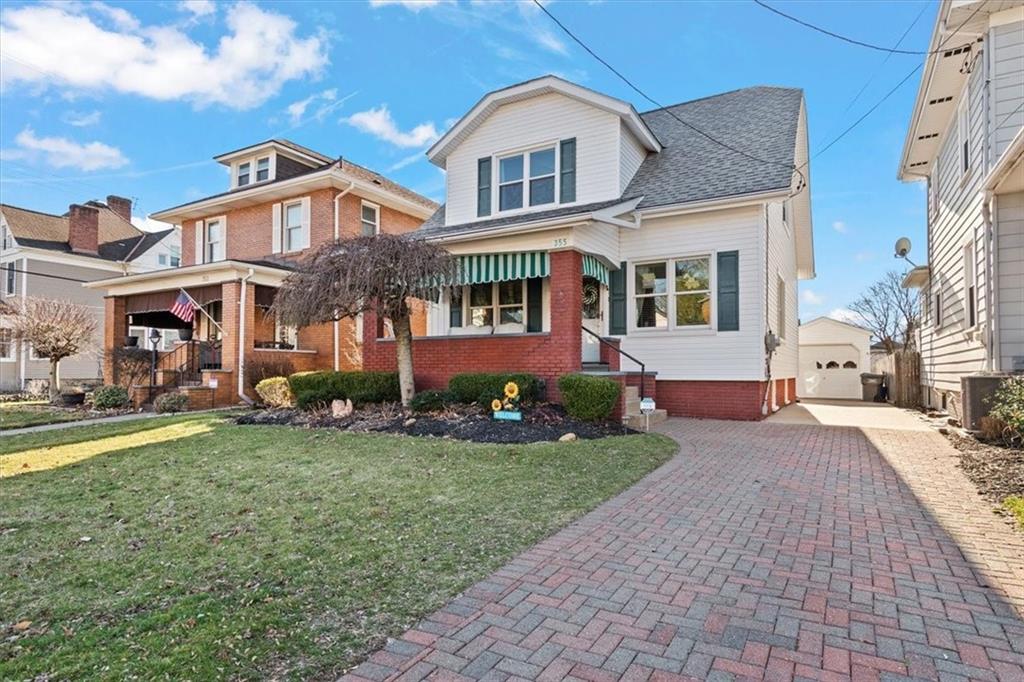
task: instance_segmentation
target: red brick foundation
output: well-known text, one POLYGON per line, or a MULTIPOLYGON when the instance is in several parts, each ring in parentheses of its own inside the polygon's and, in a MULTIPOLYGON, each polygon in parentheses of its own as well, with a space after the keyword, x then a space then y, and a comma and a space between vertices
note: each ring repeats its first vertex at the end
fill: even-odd
POLYGON ((764 419, 761 410, 766 383, 757 381, 700 381, 656 380, 657 406, 666 410, 670 416, 676 416, 751 421, 764 419))

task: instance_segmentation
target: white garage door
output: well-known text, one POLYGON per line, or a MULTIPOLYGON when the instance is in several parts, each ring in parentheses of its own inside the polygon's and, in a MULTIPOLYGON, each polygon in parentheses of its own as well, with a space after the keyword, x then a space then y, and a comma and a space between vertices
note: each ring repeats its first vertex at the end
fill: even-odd
POLYGON ((862 392, 860 373, 870 370, 858 366, 849 346, 818 346, 811 348, 801 348, 801 364, 800 381, 798 387, 798 396, 810 398, 861 400, 862 392))

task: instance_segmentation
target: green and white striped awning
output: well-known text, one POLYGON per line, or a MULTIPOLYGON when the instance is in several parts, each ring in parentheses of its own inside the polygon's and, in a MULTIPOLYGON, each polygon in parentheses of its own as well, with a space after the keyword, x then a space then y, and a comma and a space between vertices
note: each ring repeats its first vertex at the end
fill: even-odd
POLYGON ((608 286, 609 282, 608 268, 599 259, 594 256, 582 254, 582 265, 583 275, 597 279, 603 285, 608 286))
POLYGON ((461 284, 473 284, 543 277, 549 276, 549 257, 547 252, 536 251, 534 252, 464 255, 458 257, 459 271, 459 280, 461 284))

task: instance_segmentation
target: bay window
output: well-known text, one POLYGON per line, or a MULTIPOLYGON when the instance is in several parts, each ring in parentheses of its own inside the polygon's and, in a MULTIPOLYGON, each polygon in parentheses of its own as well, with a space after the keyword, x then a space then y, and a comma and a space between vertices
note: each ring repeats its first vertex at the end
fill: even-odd
POLYGON ((635 326, 639 329, 672 329, 709 326, 711 321, 711 280, 709 256, 694 256, 634 265, 634 292, 635 326))

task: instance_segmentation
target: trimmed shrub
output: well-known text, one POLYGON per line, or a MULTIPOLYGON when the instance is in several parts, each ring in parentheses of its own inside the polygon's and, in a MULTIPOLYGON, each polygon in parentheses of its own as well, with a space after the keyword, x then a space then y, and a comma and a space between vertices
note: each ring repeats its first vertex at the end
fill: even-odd
POLYGON ((128 392, 124 387, 116 385, 110 385, 97 388, 93 393, 93 406, 97 409, 117 409, 126 407, 130 401, 128 392))
POLYGON ((397 372, 364 371, 326 372, 303 372, 290 375, 288 381, 298 407, 305 409, 328 403, 336 399, 349 399, 357 406, 362 404, 399 401, 401 397, 397 372))
POLYGON ((539 400, 543 391, 543 381, 535 375, 524 373, 465 373, 455 375, 450 379, 448 388, 455 400, 461 403, 471 403, 485 398, 488 405, 492 399, 502 398, 505 385, 509 382, 515 382, 519 387, 522 402, 534 402, 539 400))
POLYGON ((249 384, 250 388, 256 389, 257 385, 265 379, 290 376, 296 371, 290 359, 277 357, 254 357, 246 362, 246 379, 249 384))
POLYGON ((618 382, 608 378, 578 374, 568 374, 559 378, 558 384, 562 397, 563 405, 569 415, 578 419, 592 421, 607 419, 615 408, 622 388, 618 382))
POLYGON ((1001 382, 995 394, 989 399, 988 403, 991 407, 988 415, 1004 424, 1004 438, 1008 443, 1020 445, 1024 443, 1024 376, 1017 376, 1008 378, 1001 382))
POLYGON ((294 406, 295 402, 295 398, 290 387, 288 378, 281 376, 264 379, 256 385, 255 390, 259 396, 263 403, 273 408, 286 408, 294 406))
POLYGON ((442 411, 449 403, 456 402, 450 392, 437 390, 424 390, 414 395, 410 403, 410 407, 414 412, 421 413, 442 411))
POLYGON ((159 395, 154 401, 154 408, 157 413, 173 413, 185 411, 188 407, 188 398, 186 394, 182 393, 173 392, 159 395))

